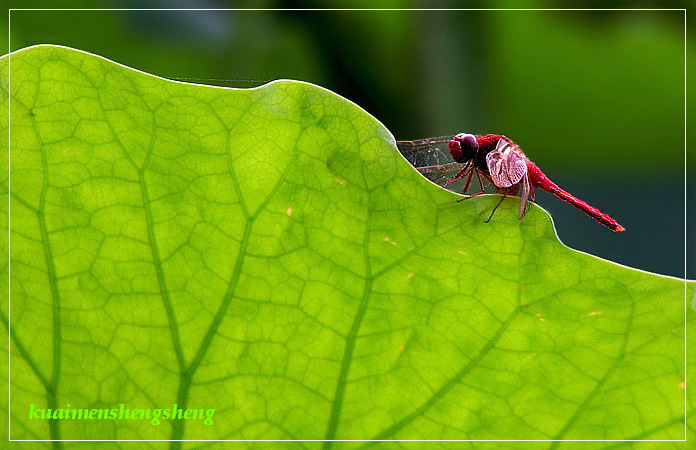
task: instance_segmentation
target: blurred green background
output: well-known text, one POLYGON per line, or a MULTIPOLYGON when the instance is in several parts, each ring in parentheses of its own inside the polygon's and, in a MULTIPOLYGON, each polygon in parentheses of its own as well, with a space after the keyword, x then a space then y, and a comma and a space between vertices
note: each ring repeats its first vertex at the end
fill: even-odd
MULTIPOLYGON (((696 133, 688 128, 688 235, 685 243, 684 152, 685 12, 681 11, 141 11, 11 11, 10 50, 42 43, 60 44, 88 51, 149 73, 188 82, 249 88, 280 77, 317 83, 359 104, 383 123, 400 140, 462 132, 506 134, 560 186, 614 216, 628 231, 614 234, 561 201, 543 193, 536 200, 552 214, 561 240, 569 246, 636 268, 684 277, 684 250, 688 249, 687 277, 696 279, 693 201, 696 133)), ((75 1, 62 5, 52 1, 7 1, 2 8, 226 8, 298 6, 298 2, 147 1, 75 1)), ((686 2, 611 2, 589 1, 560 4, 580 8, 685 8, 686 2)), ((391 1, 380 7, 506 7, 508 2, 465 3, 391 1)), ((696 73, 693 33, 687 35, 687 73, 696 73)), ((553 2, 514 2, 514 8, 552 8, 560 5, 553 2)), ((340 6, 335 2, 303 2, 302 6, 313 8, 340 6)), ((373 2, 353 2, 350 7, 374 7, 373 2)), ((7 50, 7 30, 3 28, 1 45, 7 50)))

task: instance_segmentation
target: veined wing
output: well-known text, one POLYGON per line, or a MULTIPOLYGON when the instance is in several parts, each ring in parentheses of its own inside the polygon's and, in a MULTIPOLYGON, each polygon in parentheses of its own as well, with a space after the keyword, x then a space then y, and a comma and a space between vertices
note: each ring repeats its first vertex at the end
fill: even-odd
POLYGON ((432 182, 440 186, 453 178, 459 171, 463 169, 465 165, 457 162, 451 162, 446 164, 429 166, 417 167, 418 171, 432 182))
POLYGON ((397 147, 403 156, 415 167, 419 167, 443 165, 452 162, 452 158, 449 152, 449 141, 454 137, 452 135, 421 139, 412 141, 396 141, 397 147))
POLYGON ((490 175, 495 185, 500 188, 509 187, 518 183, 527 175, 527 169, 526 158, 522 152, 518 150, 516 146, 502 139, 499 139, 496 149, 488 153, 486 160, 490 175))
POLYGON ((525 216, 527 208, 528 201, 530 197, 531 186, 528 173, 525 173, 522 179, 520 191, 520 199, 521 197, 520 207, 518 215, 518 220, 520 220, 525 216))

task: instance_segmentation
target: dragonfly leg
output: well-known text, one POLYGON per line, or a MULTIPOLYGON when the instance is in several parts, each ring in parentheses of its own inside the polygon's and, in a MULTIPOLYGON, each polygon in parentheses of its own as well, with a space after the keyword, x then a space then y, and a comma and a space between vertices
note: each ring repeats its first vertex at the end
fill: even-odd
POLYGON ((442 185, 443 188, 450 184, 460 180, 467 176, 468 172, 472 167, 468 164, 451 179, 446 182, 442 185))
POLYGON ((478 170, 476 170, 476 174, 479 182, 480 188, 481 186, 481 191, 485 191, 485 188, 484 183, 478 170))
POLYGON ((493 210, 487 220, 484 221, 485 223, 489 223, 493 216, 495 212, 502 203, 505 198, 506 198, 507 194, 508 193, 504 193, 501 198, 497 205, 493 208, 493 210))
MULTIPOLYGON (((481 189, 480 191, 474 194, 461 199, 458 199, 457 202, 461 202, 461 201, 475 197, 485 193, 485 188, 478 170, 473 169, 477 172, 476 173, 481 189)), ((472 173, 469 180, 467 181, 467 185, 464 191, 462 191, 462 194, 464 194, 469 185, 469 181, 471 180, 472 173)))
POLYGON ((535 195, 534 187, 530 182, 529 185, 529 189, 530 189, 528 202, 526 203, 525 208, 525 214, 529 209, 531 204, 534 203, 535 195))
POLYGON ((473 171, 470 171, 468 176, 466 184, 461 193, 464 194, 469 188, 473 175, 473 171))

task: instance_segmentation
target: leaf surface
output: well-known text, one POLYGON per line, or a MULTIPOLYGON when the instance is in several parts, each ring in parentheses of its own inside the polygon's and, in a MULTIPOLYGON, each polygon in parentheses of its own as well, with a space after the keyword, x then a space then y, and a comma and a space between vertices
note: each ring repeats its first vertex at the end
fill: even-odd
MULTIPOLYGON (((3 105, 10 94, 11 137, 5 123, 3 145, 11 144, 10 181, 2 174, 10 205, 11 312, 3 301, 2 318, 11 335, 11 439, 608 439, 685 439, 684 410, 693 418, 694 395, 684 396, 684 315, 694 329, 694 284, 620 266, 564 247, 557 239, 549 216, 535 205, 523 221, 516 220, 517 199, 506 200, 489 225, 482 222, 498 199, 490 195, 457 204, 455 195, 428 182, 399 155, 390 132, 362 109, 329 91, 303 82, 277 81, 255 89, 239 90, 175 83, 144 74, 96 56, 63 47, 36 46, 1 59, 3 105), (164 421, 156 426, 149 420, 28 420, 29 404, 39 408, 65 408, 68 403, 74 408, 166 408, 215 408, 212 426, 197 420, 164 421)), ((578 448, 578 442, 490 443, 437 443, 457 448, 578 448)), ((596 442, 581 444, 589 448, 689 448, 685 442, 645 443, 596 442)), ((296 447, 365 446, 381 444, 303 442, 296 447)), ((418 448, 418 443, 382 444, 418 448)), ((686 435, 693 444, 693 426, 686 435)))

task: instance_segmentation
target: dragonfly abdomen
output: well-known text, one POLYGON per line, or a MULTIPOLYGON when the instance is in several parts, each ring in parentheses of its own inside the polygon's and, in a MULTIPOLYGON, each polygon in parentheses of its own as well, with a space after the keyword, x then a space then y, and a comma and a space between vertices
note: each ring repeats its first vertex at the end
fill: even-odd
POLYGON ((565 201, 576 208, 581 210, 594 219, 614 231, 623 231, 626 229, 608 215, 602 212, 598 209, 592 206, 561 188, 551 180, 531 161, 527 159, 527 168, 530 181, 532 185, 548 192, 560 199, 565 201))

